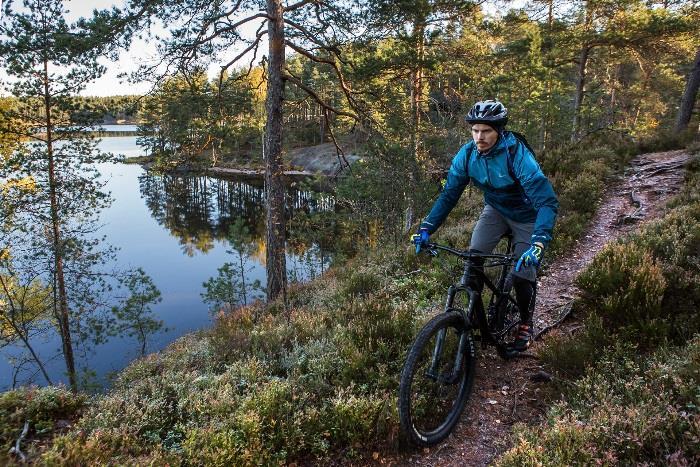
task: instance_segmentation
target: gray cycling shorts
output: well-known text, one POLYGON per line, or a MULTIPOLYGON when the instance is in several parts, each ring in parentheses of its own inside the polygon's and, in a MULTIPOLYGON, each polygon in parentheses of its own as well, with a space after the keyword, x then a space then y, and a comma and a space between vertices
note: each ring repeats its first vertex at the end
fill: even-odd
MULTIPOLYGON (((526 223, 518 222, 508 219, 491 206, 486 204, 474 228, 471 239, 470 249, 476 250, 483 253, 488 253, 492 252, 500 240, 507 232, 511 231, 515 247, 515 253, 519 258, 530 246, 531 236, 534 229, 534 223, 526 223)), ((520 272, 513 271, 513 274, 517 276, 532 282, 536 282, 537 276, 537 269, 532 266, 525 268, 521 268, 520 272)))

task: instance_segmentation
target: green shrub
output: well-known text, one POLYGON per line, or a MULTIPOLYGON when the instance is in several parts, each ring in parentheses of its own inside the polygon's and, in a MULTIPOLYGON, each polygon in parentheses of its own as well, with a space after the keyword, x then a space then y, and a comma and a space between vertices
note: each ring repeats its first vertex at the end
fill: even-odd
POLYGON ((558 195, 561 209, 566 212, 591 213, 595 212, 599 200, 603 192, 604 184, 604 178, 608 173, 608 169, 600 159, 593 161, 588 161, 582 168, 582 172, 563 181, 558 195))
MULTIPOLYGON (((416 322, 424 318, 405 302, 374 290, 369 294, 339 306, 333 299, 318 309, 294 308, 287 313, 274 315, 247 307, 219 317, 212 331, 182 338, 165 351, 135 362, 120 375, 111 392, 99 399, 72 433, 61 439, 45 458, 78 464, 105 463, 112 459, 122 463, 168 462, 174 456, 184 463, 199 465, 271 465, 309 457, 323 459, 338 451, 357 444, 374 443, 396 438, 398 422, 394 409, 398 377, 406 350, 415 335, 416 322)), ((333 296, 338 292, 325 289, 323 293, 333 296)), ((390 269, 396 258, 382 265, 390 269)), ((345 283, 339 282, 336 287, 345 291, 345 283)), ((362 270, 376 275, 377 271, 370 268, 362 270)), ((297 294, 312 293, 301 289, 297 294)))
POLYGON ((577 278, 577 282, 583 293, 583 303, 601 318, 604 326, 609 328, 611 333, 619 330, 643 345, 657 344, 669 334, 666 312, 662 306, 663 295, 666 288, 666 281, 663 275, 661 265, 649 252, 633 243, 615 243, 608 246, 596 256, 588 268, 577 278))
POLYGON ((364 297, 372 293, 376 293, 380 285, 380 280, 377 275, 369 271, 355 271, 351 273, 346 282, 344 290, 345 294, 352 299, 364 297))
POLYGON ((62 387, 46 387, 44 388, 26 388, 0 393, 0 463, 4 464, 12 462, 8 452, 23 431, 25 422, 29 421, 29 429, 26 437, 21 446, 24 452, 32 459, 42 447, 40 443, 51 436, 55 436, 61 425, 72 424, 81 414, 86 405, 87 399, 86 395, 77 395, 62 387))
POLYGON ((568 252, 575 244, 588 227, 592 217, 590 213, 571 212, 562 214, 559 218, 553 232, 553 239, 547 249, 545 258, 556 258, 568 252))
POLYGON ((606 247, 577 279, 583 293, 583 303, 590 311, 599 315, 611 334, 619 332, 639 343, 644 347, 652 347, 668 340, 678 343, 684 342, 700 329, 700 318, 696 312, 700 296, 700 202, 676 207, 660 219, 649 224, 622 242, 606 247))
POLYGON ((497 465, 504 466, 539 465, 696 465, 700 457, 700 336, 684 347, 659 351, 648 360, 621 356, 615 353, 607 353, 597 366, 590 369, 585 377, 574 383, 567 393, 567 398, 550 409, 545 426, 533 427, 520 426, 516 429, 515 445, 498 460, 497 465))
POLYGON ((616 341, 605 328, 602 321, 598 316, 592 314, 583 321, 584 327, 573 335, 557 335, 550 338, 546 341, 546 346, 539 352, 539 356, 548 368, 559 377, 567 380, 576 379, 582 376, 586 370, 600 358, 601 350, 613 345, 616 341))
POLYGON ((565 145, 543 153, 539 161, 545 174, 549 176, 560 204, 557 222, 553 236, 553 240, 548 249, 547 257, 551 259, 561 256, 570 250, 588 227, 603 195, 606 181, 614 171, 619 170, 629 157, 615 153, 609 145, 597 144, 587 144, 585 145, 565 145))

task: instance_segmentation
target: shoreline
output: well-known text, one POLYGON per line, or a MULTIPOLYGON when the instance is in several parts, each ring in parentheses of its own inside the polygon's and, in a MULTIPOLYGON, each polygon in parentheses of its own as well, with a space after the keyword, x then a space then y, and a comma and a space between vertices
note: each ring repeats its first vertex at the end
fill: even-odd
MULTIPOLYGON (((178 168, 167 171, 172 172, 186 174, 204 174, 218 176, 264 177, 265 173, 264 168, 250 168, 246 167, 238 168, 234 168, 216 166, 200 169, 194 169, 178 168)), ((153 165, 154 160, 154 156, 136 156, 132 157, 124 158, 121 162, 125 164, 136 164, 140 165, 146 170, 151 170, 153 165)), ((293 169, 289 169, 282 172, 283 176, 298 177, 315 177, 320 176, 326 178, 331 175, 321 172, 316 172, 307 170, 293 169)))

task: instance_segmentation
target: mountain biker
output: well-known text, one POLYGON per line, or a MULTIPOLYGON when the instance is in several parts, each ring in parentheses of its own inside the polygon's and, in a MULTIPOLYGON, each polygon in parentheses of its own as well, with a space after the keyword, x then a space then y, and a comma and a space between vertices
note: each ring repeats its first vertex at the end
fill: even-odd
MULTIPOLYGON (((468 113, 465 120, 471 125, 473 140, 461 147, 452 161, 445 186, 428 215, 412 238, 418 249, 428 242, 430 235, 436 231, 456 204, 468 183, 472 183, 483 191, 485 206, 473 230, 469 251, 491 253, 504 234, 511 232, 516 255, 520 257, 513 271, 513 284, 520 313, 521 322, 512 349, 520 352, 528 349, 532 336, 532 313, 535 305, 537 270, 545 249, 551 239, 559 204, 550 182, 541 170, 533 155, 524 142, 505 129, 508 118, 508 110, 499 100, 486 100, 475 103, 468 113)), ((478 291, 483 290, 483 279, 472 273, 469 286, 478 291)), ((474 261, 475 267, 483 270, 484 259, 474 261)))

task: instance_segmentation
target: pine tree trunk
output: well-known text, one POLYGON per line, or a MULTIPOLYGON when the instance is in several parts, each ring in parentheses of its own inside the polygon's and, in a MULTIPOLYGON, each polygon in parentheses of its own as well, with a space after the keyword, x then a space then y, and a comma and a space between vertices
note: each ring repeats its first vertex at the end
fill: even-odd
POLYGON ((265 184, 267 200, 266 211, 266 228, 267 238, 266 249, 267 295, 268 302, 281 297, 286 304, 286 287, 287 283, 286 272, 285 243, 285 188, 283 183, 282 144, 282 106, 284 87, 282 75, 285 58, 283 7, 280 0, 267 0, 267 12, 270 17, 268 21, 269 51, 267 94, 266 107, 267 111, 265 157, 266 164, 265 177, 265 184))
POLYGON ((580 52, 579 62, 576 85, 576 92, 574 102, 574 112, 573 119, 571 140, 574 141, 578 139, 580 133, 581 111, 583 101, 586 76, 586 69, 591 47, 587 45, 580 52))
POLYGON ((684 131, 688 126, 690 122, 698 91, 700 87, 700 47, 696 53, 692 68, 688 76, 684 93, 682 97, 678 117, 675 128, 676 133, 684 131))
POLYGON ((408 230, 413 223, 416 210, 416 201, 413 194, 418 181, 418 170, 421 157, 421 142, 420 131, 423 89, 424 85, 423 74, 424 42, 425 24, 421 21, 417 21, 414 26, 415 50, 417 62, 415 67, 411 73, 411 97, 412 129, 411 138, 412 160, 409 161, 409 181, 408 206, 406 210, 405 226, 404 230, 408 230))
MULTIPOLYGON (((577 77, 576 86, 576 93, 574 99, 574 111, 571 138, 572 142, 576 140, 580 137, 581 117, 581 111, 583 103, 586 80, 587 64, 593 46, 591 43, 584 40, 579 56, 577 77)), ((587 34, 591 31, 593 24, 593 18, 592 5, 587 1, 585 5, 584 30, 587 34)))
POLYGON ((62 342, 62 348, 71 390, 77 392, 77 379, 70 327, 70 318, 65 281, 63 248, 60 229, 58 207, 57 178, 56 176, 52 129, 51 98, 48 85, 49 81, 48 61, 44 60, 44 99, 46 127, 48 166, 48 172, 50 199, 52 247, 54 255, 55 283, 57 288, 58 302, 56 317, 59 325, 59 330, 62 342))

